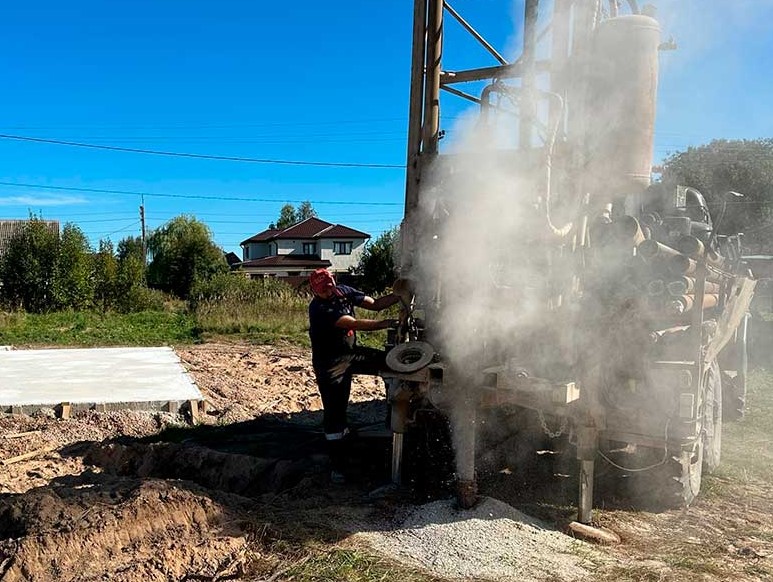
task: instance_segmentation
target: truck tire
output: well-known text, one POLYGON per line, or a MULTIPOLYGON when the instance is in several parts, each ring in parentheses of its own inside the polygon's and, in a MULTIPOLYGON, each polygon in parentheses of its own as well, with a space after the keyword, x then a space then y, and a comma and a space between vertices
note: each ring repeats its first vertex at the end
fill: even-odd
POLYGON ((682 506, 689 507, 700 492, 702 480, 702 474, 704 453, 704 449, 702 440, 698 439, 693 448, 685 448, 681 451, 681 455, 677 460, 679 466, 681 470, 679 474, 673 478, 678 482, 676 494, 677 499, 682 506))
POLYGON ((748 364, 748 337, 749 317, 748 313, 739 326, 736 333, 736 340, 733 346, 733 363, 730 369, 735 368, 736 372, 734 376, 723 372, 723 398, 722 403, 724 420, 731 422, 743 419, 746 400, 748 364))
POLYGON ((713 473, 718 467, 720 463, 721 453, 723 410, 722 388, 723 388, 720 370, 716 359, 707 369, 704 384, 703 419, 703 427, 701 433, 703 444, 703 470, 708 474, 713 473))

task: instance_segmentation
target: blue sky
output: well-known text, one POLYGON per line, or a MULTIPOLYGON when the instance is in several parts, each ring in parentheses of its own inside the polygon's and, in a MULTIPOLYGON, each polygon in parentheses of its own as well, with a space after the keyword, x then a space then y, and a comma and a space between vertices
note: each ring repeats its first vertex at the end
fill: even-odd
MULTIPOLYGON (((0 98, 0 134, 134 148, 267 159, 402 165, 405 159, 412 10, 411 0, 312 2, 124 0, 30 0, 5 4, 0 26, 0 75, 5 82, 0 98)), ((80 225, 94 245, 102 237, 116 241, 139 232, 139 206, 144 196, 148 228, 157 227, 177 214, 192 214, 210 226, 220 247, 241 254, 237 243, 269 225, 285 202, 311 201, 321 218, 377 235, 401 221, 405 172, 399 168, 352 168, 279 165, 170 157, 0 139, 0 218, 25 218, 31 213, 80 225), (41 187, 108 190, 114 193, 51 189, 41 187)), ((773 19, 773 2, 766 0, 653 0, 659 11, 664 40, 673 35, 680 49, 662 54, 655 158, 716 138, 773 137, 770 62, 773 57, 773 36, 766 28, 773 19)), ((517 56, 516 15, 522 14, 522 0, 456 0, 451 4, 504 54, 517 56)), ((446 69, 495 64, 448 19, 446 69)), ((445 94, 442 104, 447 130, 467 105, 445 94)))

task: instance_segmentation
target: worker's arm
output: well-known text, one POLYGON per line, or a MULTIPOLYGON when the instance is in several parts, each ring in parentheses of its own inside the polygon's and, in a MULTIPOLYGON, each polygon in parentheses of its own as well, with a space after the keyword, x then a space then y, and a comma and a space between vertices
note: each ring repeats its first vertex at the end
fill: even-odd
POLYGON ((348 315, 346 315, 341 317, 336 321, 335 326, 344 329, 358 331, 372 331, 392 328, 396 328, 399 324, 399 320, 395 319, 374 320, 370 319, 357 319, 348 315))
POLYGON ((372 311, 380 311, 400 302, 400 297, 394 294, 388 294, 376 299, 369 296, 365 296, 359 306, 360 307, 372 311))

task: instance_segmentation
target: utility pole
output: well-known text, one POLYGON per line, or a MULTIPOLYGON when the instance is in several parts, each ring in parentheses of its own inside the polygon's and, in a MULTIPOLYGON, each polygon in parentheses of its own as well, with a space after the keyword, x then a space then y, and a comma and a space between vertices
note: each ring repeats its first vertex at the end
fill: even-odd
POLYGON ((142 254, 143 262, 145 265, 147 261, 146 252, 146 229, 145 216, 144 199, 144 195, 141 200, 141 204, 139 208, 140 215, 141 229, 141 236, 142 254))

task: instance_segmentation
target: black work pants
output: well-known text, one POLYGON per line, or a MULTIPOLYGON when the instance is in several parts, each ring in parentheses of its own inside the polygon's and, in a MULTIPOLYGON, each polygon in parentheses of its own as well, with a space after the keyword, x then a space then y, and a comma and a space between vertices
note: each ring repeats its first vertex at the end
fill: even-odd
POLYGON ((369 375, 377 375, 386 368, 385 363, 386 352, 377 349, 355 346, 352 351, 333 359, 313 363, 317 382, 323 405, 323 428, 328 441, 343 439, 347 428, 347 411, 351 388, 352 376, 356 374, 369 375))

